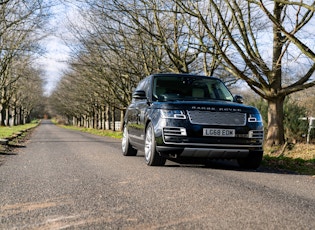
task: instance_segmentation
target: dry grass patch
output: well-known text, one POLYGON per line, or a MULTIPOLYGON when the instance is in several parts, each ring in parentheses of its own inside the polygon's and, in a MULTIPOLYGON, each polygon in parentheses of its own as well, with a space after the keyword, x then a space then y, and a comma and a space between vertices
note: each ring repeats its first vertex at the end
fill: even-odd
POLYGON ((264 159, 263 161, 263 165, 274 168, 282 170, 287 170, 296 172, 300 174, 311 175, 315 175, 315 145, 311 144, 294 144, 286 143, 284 146, 271 148, 272 149, 265 149, 264 159))

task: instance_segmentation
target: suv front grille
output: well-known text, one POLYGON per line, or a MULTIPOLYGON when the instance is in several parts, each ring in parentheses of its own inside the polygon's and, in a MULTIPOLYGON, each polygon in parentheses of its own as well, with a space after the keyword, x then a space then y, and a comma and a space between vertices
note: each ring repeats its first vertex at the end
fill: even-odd
POLYGON ((193 124, 214 125, 237 126, 245 126, 246 122, 246 113, 232 112, 215 112, 207 111, 193 110, 191 111, 187 111, 190 121, 193 124))

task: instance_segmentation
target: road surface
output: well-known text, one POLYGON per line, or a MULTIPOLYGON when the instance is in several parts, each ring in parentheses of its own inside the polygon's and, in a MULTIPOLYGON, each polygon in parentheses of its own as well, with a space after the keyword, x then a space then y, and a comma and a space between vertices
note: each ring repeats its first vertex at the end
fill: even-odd
POLYGON ((17 154, 8 156, 0 168, 0 229, 256 229, 315 229, 315 178, 310 176, 287 174, 260 169, 256 171, 242 171, 232 164, 214 163, 209 169, 198 165, 180 165, 170 161, 163 167, 150 167, 145 165, 142 153, 135 157, 124 157, 121 153, 119 140, 63 129, 45 120, 34 130, 25 148, 19 148, 17 154))

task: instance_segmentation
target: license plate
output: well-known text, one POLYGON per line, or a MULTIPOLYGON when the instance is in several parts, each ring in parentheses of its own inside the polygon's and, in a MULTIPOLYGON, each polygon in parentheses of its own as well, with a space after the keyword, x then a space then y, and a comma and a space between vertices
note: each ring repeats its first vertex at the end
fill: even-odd
POLYGON ((203 131, 203 136, 209 136, 226 137, 235 137, 235 130, 233 129, 216 129, 208 128, 204 128, 203 131))

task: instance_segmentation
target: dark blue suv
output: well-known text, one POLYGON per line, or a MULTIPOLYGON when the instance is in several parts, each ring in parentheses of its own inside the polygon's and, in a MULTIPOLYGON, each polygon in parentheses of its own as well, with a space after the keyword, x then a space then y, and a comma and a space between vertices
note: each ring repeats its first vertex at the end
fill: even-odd
POLYGON ((167 158, 176 161, 194 159, 236 159, 241 167, 254 169, 260 166, 263 154, 263 139, 264 135, 261 115, 256 108, 242 104, 242 98, 238 96, 234 97, 221 80, 212 77, 184 74, 154 74, 143 79, 137 87, 132 96, 132 101, 126 112, 123 124, 122 153, 126 156, 135 156, 138 150, 144 150, 146 165, 155 166, 164 165, 167 158))

